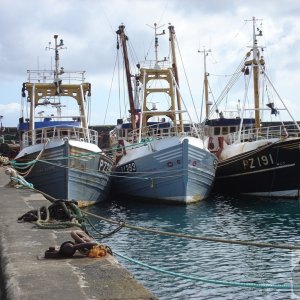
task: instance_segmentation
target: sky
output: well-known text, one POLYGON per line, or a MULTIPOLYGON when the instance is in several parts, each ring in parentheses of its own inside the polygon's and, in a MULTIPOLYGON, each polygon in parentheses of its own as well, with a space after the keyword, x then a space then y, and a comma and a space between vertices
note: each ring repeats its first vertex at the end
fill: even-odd
MULTIPOLYGON (((259 20, 258 24, 263 33, 261 41, 271 80, 276 89, 295 118, 300 121, 300 107, 298 103, 300 96, 299 82, 300 60, 300 2, 292 0, 240 1, 226 0, 71 0, 0 0, 1 17, 0 22, 0 112, 4 126, 17 126, 21 108, 21 84, 27 80, 27 69, 49 69, 53 60, 53 53, 45 50, 51 40, 53 44, 53 35, 57 34, 64 42, 66 49, 61 51, 61 66, 68 70, 86 70, 86 80, 92 84, 92 104, 90 125, 113 125, 120 116, 119 104, 120 100, 115 64, 117 55, 116 42, 116 31, 120 24, 124 24, 129 38, 130 48, 137 63, 154 55, 153 41, 154 32, 151 27, 156 23, 167 31, 168 23, 174 25, 180 52, 177 58, 181 65, 179 76, 184 102, 194 118, 200 114, 203 95, 203 53, 197 50, 210 50, 206 63, 212 95, 217 98, 233 72, 251 45, 252 27, 250 20, 255 17, 259 20)), ((160 37, 161 57, 169 54, 165 52, 167 43, 160 37)), ((240 97, 236 94, 232 97, 236 100, 240 97)), ((285 118, 284 113, 279 118, 285 118)))

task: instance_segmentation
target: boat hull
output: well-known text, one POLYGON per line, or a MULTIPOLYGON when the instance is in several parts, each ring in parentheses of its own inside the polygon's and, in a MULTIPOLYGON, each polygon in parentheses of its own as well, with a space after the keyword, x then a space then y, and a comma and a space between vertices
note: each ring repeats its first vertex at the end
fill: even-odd
POLYGON ((87 205, 105 200, 107 198, 110 188, 110 170, 112 166, 112 161, 105 155, 101 152, 92 152, 86 147, 80 147, 80 143, 73 145, 67 141, 60 144, 54 144, 50 142, 44 149, 26 155, 26 148, 16 159, 15 169, 21 174, 29 172, 25 178, 28 182, 33 184, 34 188, 56 199, 72 200, 82 202, 87 205), (22 168, 18 167, 18 163, 29 162, 36 159, 40 152, 43 151, 41 157, 34 163, 32 167, 22 168))
POLYGON ((218 162, 214 187, 214 191, 218 193, 229 194, 244 194, 260 196, 277 197, 290 197, 299 198, 300 188, 300 138, 291 138, 287 139, 282 139, 251 151, 246 152, 218 162))
MULTIPOLYGON (((159 201, 185 204, 199 201, 209 196, 214 179, 216 163, 216 157, 208 151, 189 144, 188 139, 186 139, 181 143, 156 151, 149 151, 147 154, 118 165, 116 171, 113 175, 113 192, 119 195, 128 196, 145 200, 159 201)), ((152 149, 151 142, 142 146, 152 149)), ((162 138, 161 143, 165 142, 162 138)))

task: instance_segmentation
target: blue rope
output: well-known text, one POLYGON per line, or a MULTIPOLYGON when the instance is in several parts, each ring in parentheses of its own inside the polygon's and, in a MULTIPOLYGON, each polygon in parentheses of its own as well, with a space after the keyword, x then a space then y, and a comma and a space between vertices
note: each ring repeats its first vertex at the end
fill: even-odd
POLYGON ((118 253, 114 251, 114 254, 121 257, 126 260, 153 270, 159 272, 163 273, 177 277, 193 280, 208 283, 220 285, 239 287, 257 288, 266 289, 268 288, 273 289, 289 290, 296 289, 300 289, 300 285, 280 284, 258 284, 254 283, 236 282, 212 279, 201 277, 191 275, 187 275, 182 273, 178 273, 159 268, 154 266, 149 265, 140 261, 130 258, 122 254, 118 253))
POLYGON ((28 166, 32 165, 36 163, 36 160, 31 160, 33 161, 23 163, 17 162, 14 160, 12 162, 11 160, 11 165, 16 166, 28 166))
POLYGON ((15 182, 20 184, 25 187, 32 189, 34 189, 34 187, 32 183, 30 183, 23 178, 23 177, 18 175, 17 177, 13 177, 13 176, 10 177, 12 181, 13 180, 15 182))

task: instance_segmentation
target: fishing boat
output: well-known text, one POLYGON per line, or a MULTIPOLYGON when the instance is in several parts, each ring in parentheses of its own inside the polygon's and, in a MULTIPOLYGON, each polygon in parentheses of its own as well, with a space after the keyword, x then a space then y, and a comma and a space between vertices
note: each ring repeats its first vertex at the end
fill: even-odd
MULTIPOLYGON (((218 118, 213 119, 208 116, 205 123, 206 134, 209 138, 208 143, 209 149, 218 156, 219 160, 215 180, 214 191, 223 194, 240 194, 271 197, 286 197, 299 198, 300 188, 299 176, 300 172, 300 128, 267 75, 265 61, 262 55, 264 48, 258 45, 258 38, 262 36, 262 32, 257 25, 257 19, 253 18, 253 44, 250 51, 248 51, 233 76, 229 81, 220 96, 212 107, 210 101, 206 98, 207 111, 218 113, 218 118), (218 106, 241 76, 245 81, 246 92, 242 106, 239 100, 237 111, 232 117, 226 117, 226 111, 221 111, 218 106), (292 118, 290 122, 281 122, 279 116, 283 110, 292 118), (272 118, 272 122, 263 121, 261 117, 267 114, 272 118), (245 104, 249 98, 254 98, 253 105, 250 107, 245 104), (249 85, 253 79, 253 95, 250 95, 249 85), (266 103, 264 108, 261 104, 263 99, 266 103), (247 119, 247 113, 252 115, 247 119)), ((205 77, 209 74, 205 72, 205 77)))
POLYGON ((59 67, 59 50, 63 49, 63 40, 58 41, 58 36, 54 34, 55 44, 52 49, 50 42, 48 48, 55 51, 55 70, 28 70, 28 81, 22 84, 22 108, 23 116, 19 120, 18 129, 20 137, 21 150, 12 163, 18 174, 22 176, 38 190, 53 198, 78 201, 85 205, 104 200, 108 195, 110 187, 110 172, 113 164, 112 160, 98 147, 98 132, 88 128, 88 115, 87 111, 90 104, 91 84, 85 81, 85 71, 67 71, 59 67), (28 111, 28 118, 23 115, 28 111), (25 100, 28 108, 24 105, 25 100))
POLYGON ((14 130, 11 128, 5 128, 2 123, 3 116, 0 116, 0 156, 1 156, 6 160, 14 158, 18 153, 20 149, 19 150, 19 145, 17 139, 16 141, 16 136, 14 130))
POLYGON ((113 175, 113 192, 126 197, 136 198, 153 201, 188 204, 207 198, 210 193, 214 179, 217 161, 216 156, 207 149, 198 129, 192 121, 184 122, 183 115, 188 112, 181 109, 182 99, 179 89, 178 76, 174 45, 175 33, 174 26, 168 26, 172 58, 169 62, 167 58, 158 60, 158 36, 165 33, 157 33, 158 26, 154 23, 155 35, 155 60, 138 64, 138 73, 133 76, 130 72, 127 45, 128 38, 125 33, 125 26, 121 24, 117 32, 119 44, 123 50, 123 54, 130 108, 130 115, 128 120, 118 119, 116 128, 110 132, 111 143, 116 163, 113 175), (167 109, 158 108, 163 101, 167 101, 167 109), (154 97, 157 102, 151 101, 154 97))

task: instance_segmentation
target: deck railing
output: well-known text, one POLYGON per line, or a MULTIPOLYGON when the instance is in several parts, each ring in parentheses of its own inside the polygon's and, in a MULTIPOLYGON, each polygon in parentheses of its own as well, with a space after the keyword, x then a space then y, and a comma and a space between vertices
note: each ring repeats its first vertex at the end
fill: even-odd
MULTIPOLYGON (((181 124, 172 124, 168 122, 159 122, 154 124, 149 125, 141 129, 142 133, 141 138, 142 140, 163 138, 171 136, 188 136, 203 137, 203 131, 201 127, 197 124, 189 122, 183 122, 183 131, 181 124)), ((125 140, 130 143, 138 142, 139 138, 139 129, 132 130, 131 128, 124 128, 120 124, 119 127, 114 128, 110 133, 110 141, 111 145, 118 144, 118 140, 121 139, 125 140)))
POLYGON ((84 142, 91 143, 98 145, 98 132, 94 130, 81 128, 82 127, 68 126, 52 126, 50 127, 46 127, 24 132, 22 136, 21 147, 22 148, 32 145, 46 142, 49 140, 71 140, 80 141, 84 142))
POLYGON ((257 128, 250 128, 246 130, 241 131, 240 133, 236 132, 228 134, 228 140, 232 143, 243 141, 249 141, 265 139, 283 138, 288 137, 300 137, 300 132, 296 125, 292 124, 288 125, 281 125, 265 127, 257 128))
MULTIPOLYGON (((27 70, 28 78, 28 82, 33 83, 53 83, 53 81, 55 77, 55 71, 53 70, 27 70)), ((74 83, 81 83, 85 82, 85 71, 66 71, 64 70, 59 76, 63 83, 67 84, 74 83)))

